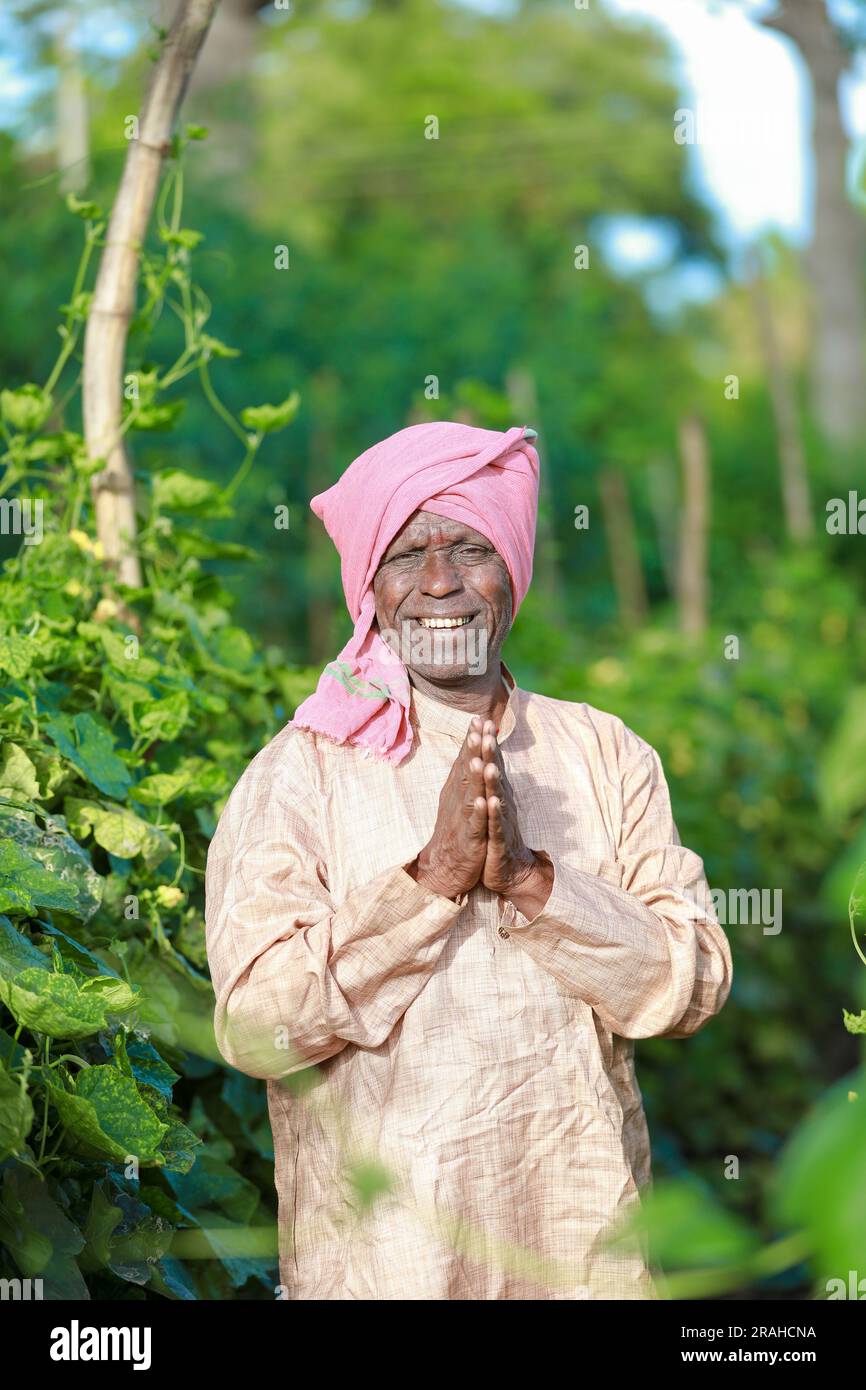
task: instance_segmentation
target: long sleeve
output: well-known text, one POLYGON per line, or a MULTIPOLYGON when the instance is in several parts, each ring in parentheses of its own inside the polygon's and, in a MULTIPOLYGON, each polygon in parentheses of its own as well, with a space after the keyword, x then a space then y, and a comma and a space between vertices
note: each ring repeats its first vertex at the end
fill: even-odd
POLYGON ((277 1079, 322 1061, 350 1044, 373 1049, 385 1040, 433 972, 449 930, 466 902, 466 894, 455 902, 422 889, 399 863, 374 877, 336 906, 329 896, 326 856, 317 824, 322 801, 308 779, 296 742, 286 743, 280 768, 266 748, 244 773, 225 807, 208 854, 206 881, 207 952, 216 995, 215 1032, 221 1055, 239 1070, 256 1077, 277 1079))
POLYGON ((694 1034, 721 1009, 730 992, 733 969, 729 943, 715 916, 700 857, 682 846, 672 815, 668 788, 657 753, 623 725, 622 774, 622 827, 615 871, 621 874, 619 886, 547 854, 554 867, 554 882, 546 905, 531 921, 514 910, 511 932, 533 959, 589 1005, 612 1032, 629 1039, 657 1036, 680 1038, 694 1034))

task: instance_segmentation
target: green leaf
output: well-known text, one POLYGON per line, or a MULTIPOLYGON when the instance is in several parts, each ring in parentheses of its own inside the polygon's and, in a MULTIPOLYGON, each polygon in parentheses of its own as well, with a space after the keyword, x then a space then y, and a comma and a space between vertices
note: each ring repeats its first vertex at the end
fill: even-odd
POLYGON ((11 979, 25 969, 34 968, 52 972, 51 958, 40 951, 26 934, 20 931, 4 916, 0 916, 0 978, 11 979))
POLYGON ((45 722, 44 731, 67 760, 81 772, 85 778, 106 795, 115 798, 123 798, 131 784, 132 778, 126 766, 116 753, 110 730, 88 713, 79 713, 74 716, 60 715, 45 722))
POLYGON ((86 1243, 83 1235, 68 1218, 52 1195, 50 1182, 18 1165, 9 1165, 4 1174, 3 1195, 0 1204, 0 1238, 23 1276, 43 1279, 43 1297, 49 1301, 86 1300, 90 1296, 75 1259, 86 1243))
POLYGON ((180 1077, 164 1060, 150 1042, 144 1039, 133 1037, 126 1042, 126 1054, 131 1064, 132 1073, 137 1081, 152 1086, 170 1101, 173 1087, 180 1077))
POLYGON ((218 339, 207 334, 201 334, 198 340, 198 344, 206 359, 213 358, 236 358, 241 355, 240 350, 230 347, 218 339))
POLYGON ((202 517, 222 517, 231 515, 231 509, 226 502, 221 488, 213 482, 194 476, 179 469, 168 469, 154 475, 152 487, 154 505, 157 509, 191 514, 202 517))
POLYGON ((835 1085, 813 1108, 783 1152, 775 1174, 772 1201, 774 1217, 781 1222, 806 1231, 818 1262, 820 1278, 848 1278, 849 1269, 862 1269, 866 1235, 866 1069, 835 1085))
POLYGON ((860 686, 849 692, 843 714, 832 736, 825 747, 819 769, 819 793, 824 812, 835 819, 842 819, 866 806, 866 686, 860 686))
POLYGON ((257 558, 256 552, 250 547, 236 542, 220 541, 195 531, 179 531, 174 538, 176 548, 180 554, 201 559, 222 559, 242 561, 253 560, 257 558))
POLYGON ((104 220, 105 214, 98 204, 89 200, 80 200, 72 193, 67 193, 66 198, 66 206, 71 213, 85 220, 92 221, 104 220))
POLYGON ((173 741, 190 719, 189 699, 184 692, 176 692, 160 700, 151 701, 138 712, 138 724, 141 732, 153 740, 173 741))
POLYGON ((76 1144, 84 1153, 123 1163, 132 1155, 144 1166, 162 1166, 163 1160, 158 1148, 168 1129, 141 1095, 135 1081, 111 1064, 85 1068, 76 1076, 72 1092, 49 1083, 47 1089, 62 1122, 74 1138, 76 1144))
POLYGON ((45 830, 41 829, 26 813, 11 813, 0 807, 0 903, 6 902, 5 910, 17 909, 30 913, 37 906, 70 912, 84 921, 89 920, 101 905, 105 881, 94 869, 87 854, 68 832, 63 818, 45 816, 45 830))
POLYGON ((861 935, 866 934, 866 863, 862 863, 857 872, 848 902, 848 912, 850 929, 854 948, 863 963, 866 964, 866 954, 861 943, 858 939, 858 930, 861 935))
POLYGON ((96 972, 117 979, 121 978, 118 973, 110 968, 88 948, 52 924, 39 921, 39 927, 41 932, 58 940, 58 947, 61 951, 64 959, 73 960, 77 957, 81 957, 90 965, 95 968, 96 972), (69 952, 63 953, 59 945, 61 941, 70 948, 69 952))
POLYGON ((218 1207, 231 1219, 242 1222, 250 1220, 259 1203, 259 1193, 255 1186, 225 1162, 207 1153, 200 1153, 191 1171, 187 1173, 166 1172, 166 1178, 181 1205, 194 1212, 206 1207, 218 1207))
POLYGON ((139 431, 169 431, 177 424, 185 409, 185 400, 170 402, 154 403, 137 407, 133 406, 127 413, 131 418, 130 428, 139 431))
POLYGON ((76 798, 67 798, 65 804, 73 831, 83 837, 91 832, 97 844, 119 858, 132 859, 141 854, 147 864, 154 865, 171 852, 172 842, 162 831, 123 806, 99 803, 76 798))
POLYGON ((21 680, 29 673, 38 649, 30 638, 14 634, 0 636, 0 670, 5 671, 16 680, 21 680))
POLYGON ((110 977, 99 976, 80 983, 68 974, 48 972, 34 966, 19 972, 11 979, 0 976, 0 997, 19 1024, 51 1037, 73 1039, 91 1036, 108 1025, 109 1015, 126 1012, 138 1003, 138 996, 124 981, 110 977))
MULTIPOLYGON (((0 912, 13 912, 30 915, 36 907, 45 907, 78 914, 79 896, 75 885, 59 881, 53 873, 15 842, 8 839, 0 841, 0 912)), ((8 819, 3 818, 4 830, 9 824, 8 819)))
POLYGON ((183 795, 193 804, 212 802, 230 790, 232 782, 231 774, 217 763, 193 757, 182 760, 181 764, 172 772, 155 773, 145 778, 130 791, 130 798, 149 806, 163 806, 183 795))
POLYGON ((185 1174, 191 1170, 197 1159, 196 1151, 201 1145, 202 1141, 189 1127, 179 1121, 175 1121, 170 1124, 169 1129, 162 1142, 161 1149, 164 1159, 166 1172, 185 1174))
POLYGON ((166 1298, 187 1301, 197 1301, 198 1296, 185 1267, 179 1260, 165 1256, 152 1267, 150 1285, 152 1289, 166 1298))
POLYGON ((159 232, 161 239, 168 244, 178 245, 186 249, 195 249, 204 238, 204 233, 191 229, 174 229, 162 227, 159 232))
POLYGON ((178 1047, 198 1056, 219 1060, 213 1029, 213 993, 208 981, 198 983, 175 967, 164 955, 155 955, 136 940, 124 944, 127 948, 125 961, 130 977, 142 990, 141 1019, 152 1031, 157 1040, 171 1047, 178 1047))
MULTIPOLYGON (((160 675, 163 669, 159 661, 141 655, 137 640, 129 641, 134 635, 130 633, 120 634, 106 624, 82 621, 77 626, 77 633, 86 640, 100 642, 110 663, 130 682, 147 682, 160 675)), ((152 698, 152 692, 143 684, 144 695, 138 698, 152 698)))
POLYGON ((642 1198, 640 1206, 623 1225, 622 1236, 627 1241, 630 1234, 638 1230, 648 1237, 653 1259, 669 1270, 736 1265, 747 1259, 757 1246, 757 1239, 739 1218, 721 1207, 712 1194, 696 1181, 672 1179, 659 1182, 642 1198))
POLYGON ((32 1127, 34 1116, 33 1107, 28 1094, 26 1075, 23 1071, 13 1076, 0 1058, 0 1161, 21 1152, 32 1127))
POLYGON ((300 395, 294 391, 279 405, 266 404, 256 407, 247 407, 241 411, 241 420, 245 427, 258 433, 271 433, 283 429, 295 418, 300 404, 300 395))
POLYGON ((180 795, 190 782, 190 773, 184 769, 169 773, 156 773, 141 780, 130 792, 131 798, 145 805, 154 806, 166 805, 180 795))
POLYGON ((256 664, 256 649, 248 633, 239 627, 227 626, 218 630, 213 639, 213 647, 216 658, 222 665, 237 671, 247 671, 256 664))
POLYGON ((39 431, 50 414, 53 406, 53 400, 50 394, 45 393, 41 387, 31 383, 14 390, 3 389, 0 393, 0 412, 5 423, 14 430, 27 434, 39 431))
POLYGON ((25 456, 29 461, 50 460, 55 461, 76 456, 85 447, 80 433, 65 431, 44 433, 26 447, 25 456))
POLYGON ((124 679, 110 669, 105 674, 106 685, 116 708, 124 715, 133 734, 138 735, 137 716, 137 707, 153 699, 153 691, 137 681, 124 679))
POLYGON ((102 1182, 98 1181, 93 1184, 91 1195, 91 1206, 84 1232, 87 1244, 80 1261, 82 1268, 88 1271, 107 1268, 109 1264, 114 1231, 123 1220, 123 1213, 119 1207, 113 1204, 105 1193, 102 1182))
POLYGON ((0 753, 0 795, 12 796, 16 794, 31 801, 37 801, 40 797, 40 789, 36 768, 24 749, 14 742, 5 742, 0 753))

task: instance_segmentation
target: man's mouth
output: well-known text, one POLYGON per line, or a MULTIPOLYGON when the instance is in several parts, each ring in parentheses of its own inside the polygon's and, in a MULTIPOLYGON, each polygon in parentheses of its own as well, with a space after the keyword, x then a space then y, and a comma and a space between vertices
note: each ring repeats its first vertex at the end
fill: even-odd
POLYGON ((447 618, 419 617, 415 619, 424 627, 430 629, 435 629, 454 628, 463 626, 470 623, 475 614, 447 618))

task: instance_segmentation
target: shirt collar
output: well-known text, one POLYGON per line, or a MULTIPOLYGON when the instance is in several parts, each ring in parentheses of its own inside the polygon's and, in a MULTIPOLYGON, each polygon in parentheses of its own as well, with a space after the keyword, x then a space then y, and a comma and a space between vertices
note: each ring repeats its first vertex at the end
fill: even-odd
MULTIPOLYGON (((473 713, 455 708, 421 692, 412 685, 410 719, 414 725, 424 731, 444 733, 462 742, 466 735, 473 713)), ((501 671, 510 692, 497 735, 501 744, 514 729, 518 718, 520 690, 513 675, 505 663, 501 661, 501 671)))

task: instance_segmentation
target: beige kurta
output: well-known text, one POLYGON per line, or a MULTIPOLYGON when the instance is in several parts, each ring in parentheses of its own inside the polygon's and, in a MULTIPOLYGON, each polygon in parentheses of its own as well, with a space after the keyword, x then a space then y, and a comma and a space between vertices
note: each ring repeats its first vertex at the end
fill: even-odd
POLYGON ((731 986, 730 945, 712 913, 700 858, 680 844, 661 766, 654 750, 610 713, 518 689, 507 672, 511 692, 499 736, 526 844, 551 855, 556 875, 548 904, 532 922, 480 885, 456 903, 424 890, 404 870, 433 832, 439 793, 472 717, 413 691, 414 748, 399 768, 287 725, 251 763, 226 804, 207 864, 207 945, 216 994, 215 1027, 221 1053, 238 1070, 267 1079, 279 1206, 281 1280, 290 1299, 511 1299, 652 1298, 657 1295, 640 1253, 604 1250, 605 1235, 650 1181, 650 1141, 633 1062, 634 1038, 692 1035, 723 1006, 731 986), (368 1203, 372 1180, 384 1168, 390 1186, 368 1203))

